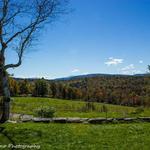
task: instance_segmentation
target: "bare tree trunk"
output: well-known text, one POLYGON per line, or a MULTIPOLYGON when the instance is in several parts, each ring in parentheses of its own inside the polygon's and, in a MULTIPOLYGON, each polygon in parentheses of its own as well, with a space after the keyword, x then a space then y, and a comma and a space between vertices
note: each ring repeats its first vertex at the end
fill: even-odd
POLYGON ((8 80, 7 74, 5 75, 4 75, 2 79, 3 85, 3 93, 2 108, 2 117, 0 121, 2 123, 8 120, 9 119, 10 107, 10 93, 9 89, 8 80))
POLYGON ((1 110, 1 114, 0 123, 4 123, 5 122, 9 119, 10 105, 10 95, 9 86, 8 75, 6 71, 4 70, 3 63, 4 65, 4 59, 1 58, 1 60, 3 60, 3 61, 1 61, 0 60, 1 65, 0 63, 1 68, 0 71, 0 76, 2 91, 2 101, 1 105, 2 103, 1 110))

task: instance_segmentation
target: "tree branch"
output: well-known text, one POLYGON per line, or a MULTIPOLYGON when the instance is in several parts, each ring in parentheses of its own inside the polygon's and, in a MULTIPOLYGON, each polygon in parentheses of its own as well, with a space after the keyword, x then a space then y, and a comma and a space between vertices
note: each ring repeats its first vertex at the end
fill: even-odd
POLYGON ((1 24, 3 22, 8 12, 8 6, 9 0, 3 0, 3 5, 2 14, 3 14, 1 19, 0 20, 1 24))
POLYGON ((36 22, 33 27, 32 27, 30 31, 24 39, 23 37, 23 40, 21 44, 20 43, 19 53, 18 51, 18 56, 19 58, 18 63, 14 64, 9 64, 4 67, 6 70, 10 68, 12 68, 19 67, 22 63, 22 59, 23 53, 27 43, 29 42, 29 40, 32 36, 32 34, 36 28, 36 22))
POLYGON ((0 20, 0 38, 1 48, 0 53, 1 51, 1 55, 4 55, 4 52, 7 47, 6 43, 3 41, 3 27, 4 21, 7 15, 8 11, 8 6, 9 0, 3 0, 2 16, 2 18, 0 20))
POLYGON ((14 68, 20 66, 22 62, 23 53, 28 46, 30 46, 34 38, 33 34, 37 34, 36 33, 35 31, 42 29, 40 28, 47 23, 51 23, 54 19, 59 13, 63 13, 59 6, 64 2, 67 0, 32 0, 31 4, 27 3, 31 1, 24 0, 19 3, 16 2, 18 1, 4 0, 5 1, 10 2, 8 10, 9 12, 3 13, 3 15, 2 19, 5 24, 2 25, 4 32, 5 30, 5 36, 1 36, 3 35, 1 28, 0 29, 1 34, 0 37, 0 41, 3 48, 3 52, 8 47, 16 50, 18 54, 18 62, 15 64, 8 64, 4 66, 5 69, 14 68), (5 42, 4 43, 2 38, 4 38, 5 42), (23 16, 25 20, 21 20, 19 19, 23 19, 23 16), (7 14, 6 18, 3 16, 6 16, 7 14))

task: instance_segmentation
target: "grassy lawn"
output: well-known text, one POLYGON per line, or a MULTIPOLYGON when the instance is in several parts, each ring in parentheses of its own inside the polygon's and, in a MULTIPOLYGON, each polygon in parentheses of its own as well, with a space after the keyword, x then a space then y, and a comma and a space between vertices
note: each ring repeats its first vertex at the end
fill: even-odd
MULTIPOLYGON (((2 145, 8 146, 11 142, 15 145, 30 145, 28 146, 36 145, 40 146, 42 150, 150 150, 150 123, 141 123, 119 124, 103 124, 99 125, 89 124, 72 124, 38 123, 28 123, 7 123, 0 125, 0 150, 2 145)), ((105 117, 105 113, 100 111, 104 104, 94 103, 95 109, 94 111, 83 111, 83 107, 85 106, 85 102, 78 101, 62 100, 47 98, 32 98, 18 97, 13 99, 12 105, 11 112, 15 113, 19 113, 30 114, 34 115, 34 110, 42 106, 46 106, 55 107, 56 111, 55 117, 89 117, 87 118, 96 117, 105 117)), ((111 105, 105 104, 108 110, 108 117, 129 117, 146 116, 150 116, 150 110, 145 108, 143 113, 137 114, 133 114, 137 108, 122 106, 111 105)), ((5 150, 10 149, 6 147, 5 150)), ((36 148, 31 148, 33 150, 36 148)))
POLYGON ((21 123, 19 124, 6 124, 0 126, 5 128, 1 134, 0 132, 0 144, 8 144, 12 142, 16 144, 26 144, 31 145, 35 144, 40 145, 42 150, 99 150, 103 149, 110 150, 150 150, 150 123, 144 123, 122 124, 117 124, 99 125, 77 124, 58 124, 26 123, 21 123))
MULTIPOLYGON (((98 103, 94 103, 95 109, 96 110, 90 111, 91 110, 85 111, 84 112, 83 107, 85 107, 85 102, 79 101, 64 100, 48 98, 42 98, 24 97, 15 97, 17 98, 13 98, 11 112, 16 113, 30 114, 34 115, 36 109, 43 106, 47 106, 54 107, 56 110, 55 116, 58 117, 84 117, 82 118, 106 117, 106 113, 101 111, 102 107, 104 104, 98 103)), ((105 104, 106 108, 107 106, 108 111, 107 116, 110 117, 129 117, 150 116, 150 109, 146 108, 143 110, 145 111, 139 114, 132 113, 136 111, 136 108, 132 107, 122 106, 113 105, 105 104)))

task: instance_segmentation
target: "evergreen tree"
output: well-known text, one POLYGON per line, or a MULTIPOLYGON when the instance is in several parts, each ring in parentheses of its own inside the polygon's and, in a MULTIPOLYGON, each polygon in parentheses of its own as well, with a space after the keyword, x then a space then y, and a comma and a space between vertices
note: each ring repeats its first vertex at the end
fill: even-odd
POLYGON ((26 79, 22 81, 20 81, 19 86, 19 90, 21 95, 26 95, 30 93, 29 84, 27 80, 26 79))
POLYGON ((34 93, 32 94, 35 96, 39 96, 43 97, 48 95, 48 83, 43 79, 38 79, 40 80, 35 81, 34 93))

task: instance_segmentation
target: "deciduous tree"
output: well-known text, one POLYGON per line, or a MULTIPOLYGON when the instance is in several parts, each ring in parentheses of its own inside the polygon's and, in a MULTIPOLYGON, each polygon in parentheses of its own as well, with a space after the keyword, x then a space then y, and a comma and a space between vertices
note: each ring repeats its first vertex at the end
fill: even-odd
MULTIPOLYGON (((10 93, 8 81, 8 76, 7 71, 9 68, 13 68, 18 67, 22 64, 22 58, 26 50, 30 50, 29 49, 33 43, 33 41, 39 37, 36 33, 40 33, 41 30, 46 24, 51 23, 61 14, 64 14, 67 2, 66 0, 1 0, 0 3, 0 77, 2 89, 3 100, 1 113, 0 118, 0 122, 4 122, 9 119, 10 99, 10 93), (11 51, 15 51, 18 57, 18 62, 14 63, 6 64, 6 60, 5 56, 7 50, 8 54, 11 51)), ((15 58, 14 61, 16 60, 15 58)))

